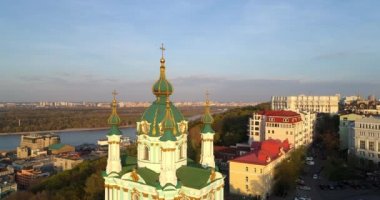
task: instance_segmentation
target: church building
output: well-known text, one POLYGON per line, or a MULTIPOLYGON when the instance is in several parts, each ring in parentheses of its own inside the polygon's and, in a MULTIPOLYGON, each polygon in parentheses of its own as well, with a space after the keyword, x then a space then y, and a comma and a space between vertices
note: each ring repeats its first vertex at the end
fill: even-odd
POLYGON ((179 110, 170 100, 170 96, 173 92, 173 88, 171 83, 166 78, 165 69, 166 71, 163 46, 161 47, 162 53, 160 71, 160 76, 153 86, 152 91, 156 98, 152 105, 146 109, 141 118, 137 123, 137 157, 125 156, 120 153, 120 140, 122 133, 119 129, 120 119, 117 113, 117 103, 114 92, 114 98, 112 102, 112 113, 107 122, 111 127, 107 134, 108 142, 108 157, 106 171, 102 172, 105 180, 105 200, 185 200, 224 200, 224 176, 215 168, 213 141, 215 132, 212 128, 213 119, 210 113, 209 104, 209 99, 206 100, 206 105, 205 112, 201 120, 202 122, 201 136, 202 140, 200 164, 187 158, 188 122, 179 110))

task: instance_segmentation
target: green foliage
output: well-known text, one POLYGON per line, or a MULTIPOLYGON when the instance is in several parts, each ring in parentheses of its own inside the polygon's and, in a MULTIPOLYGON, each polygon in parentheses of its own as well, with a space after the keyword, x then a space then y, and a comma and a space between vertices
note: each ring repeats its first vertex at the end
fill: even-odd
POLYGON ((295 181, 300 175, 302 171, 304 163, 304 159, 306 151, 305 147, 301 147, 291 152, 289 157, 281 162, 280 164, 276 166, 274 174, 275 179, 274 192, 275 194, 280 195, 284 193, 286 191, 292 190, 294 189, 296 185, 295 181))
MULTIPOLYGON (((68 199, 73 200, 87 199, 88 200, 98 200, 103 199, 104 191, 104 180, 100 173, 106 169, 107 157, 103 157, 96 160, 89 161, 85 161, 74 168, 74 169, 65 171, 52 176, 45 179, 33 186, 26 192, 17 192, 11 195, 8 199, 22 199, 43 200, 47 199, 62 200, 68 199)), ((137 151, 136 149, 136 145, 131 145, 124 151, 123 155, 127 154, 129 156, 135 156, 137 151)))

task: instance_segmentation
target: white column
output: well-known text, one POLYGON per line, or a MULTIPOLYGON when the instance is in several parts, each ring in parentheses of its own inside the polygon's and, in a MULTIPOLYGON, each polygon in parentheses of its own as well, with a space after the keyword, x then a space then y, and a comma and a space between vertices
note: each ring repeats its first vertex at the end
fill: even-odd
POLYGON ((105 200, 108 200, 108 195, 109 197, 108 190, 109 190, 108 187, 109 189, 108 185, 105 185, 105 200))
POLYGON ((109 186, 109 200, 113 200, 113 186, 109 186))

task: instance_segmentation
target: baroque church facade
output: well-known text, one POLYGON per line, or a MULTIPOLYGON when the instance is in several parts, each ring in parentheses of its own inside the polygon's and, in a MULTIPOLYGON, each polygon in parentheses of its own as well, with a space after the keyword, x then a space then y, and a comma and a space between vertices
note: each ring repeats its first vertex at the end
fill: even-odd
POLYGON ((161 47, 162 53, 160 71, 160 77, 155 83, 152 88, 153 93, 157 99, 146 109, 141 118, 137 123, 137 157, 125 156, 121 156, 120 151, 120 140, 122 133, 119 129, 120 119, 117 113, 117 102, 114 93, 114 98, 112 102, 112 113, 107 122, 111 127, 107 134, 108 142, 108 157, 106 170, 102 174, 105 181, 105 200, 117 200, 121 199, 130 200, 224 200, 224 177, 215 167, 213 141, 215 132, 212 128, 213 119, 210 113, 209 102, 207 98, 205 112, 201 119, 202 123, 201 136, 202 140, 200 164, 187 158, 188 122, 181 113, 170 100, 170 96, 173 92, 173 88, 170 82, 166 78, 165 69, 165 61, 163 53, 165 49, 161 47))

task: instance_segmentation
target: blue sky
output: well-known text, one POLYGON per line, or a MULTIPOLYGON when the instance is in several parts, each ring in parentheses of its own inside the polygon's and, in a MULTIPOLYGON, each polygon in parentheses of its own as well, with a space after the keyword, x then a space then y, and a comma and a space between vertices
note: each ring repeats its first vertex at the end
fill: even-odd
POLYGON ((83 100, 103 101, 111 98, 110 92, 115 88, 119 91, 121 100, 138 101, 152 100, 151 86, 159 74, 160 43, 164 42, 166 47, 167 73, 175 88, 174 100, 203 100, 204 92, 208 88, 216 101, 268 101, 271 95, 321 94, 364 95, 371 93, 380 96, 380 12, 378 12, 380 1, 353 0, 277 1, 215 1, 211 0, 183 1, 83 1, 77 0, 55 1, 20 1, 2 0, 0 4, 0 101, 25 101, 58 100, 78 101, 83 100))

